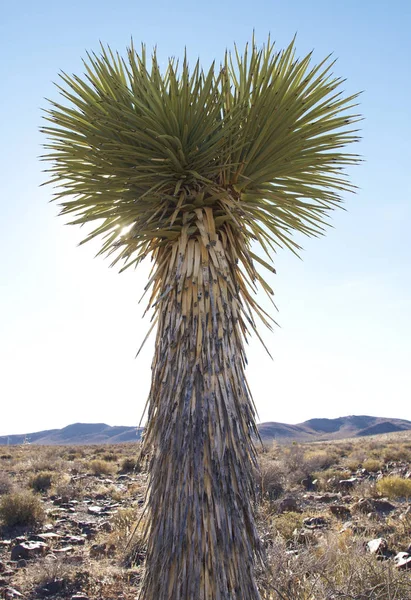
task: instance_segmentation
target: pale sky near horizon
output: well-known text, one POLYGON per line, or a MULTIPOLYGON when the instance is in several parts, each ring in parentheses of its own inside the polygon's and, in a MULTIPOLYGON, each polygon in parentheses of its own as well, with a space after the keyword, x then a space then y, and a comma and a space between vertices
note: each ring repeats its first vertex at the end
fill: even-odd
POLYGON ((38 156, 42 153, 41 108, 48 107, 44 97, 59 98, 52 83, 60 70, 81 75, 86 50, 98 51, 99 39, 124 54, 132 36, 136 46, 145 41, 148 50, 157 45, 160 59, 185 52, 207 65, 215 58, 219 61, 235 41, 241 49, 255 30, 257 43, 266 42, 268 32, 282 49, 297 31, 296 52, 301 57, 314 48, 314 63, 332 52, 338 59, 333 73, 348 79, 344 85, 347 94, 362 90, 361 103, 363 141, 354 148, 366 158, 363 164, 350 170, 351 179, 359 188, 357 195, 344 195, 346 211, 334 212, 333 227, 323 239, 303 240, 302 262, 285 250, 274 257, 277 274, 271 279, 279 312, 274 316, 281 327, 262 334, 275 360, 271 361, 255 339, 248 346, 249 366, 247 372, 261 421, 300 422, 310 418, 363 414, 411 419, 411 285, 410 112, 411 4, 404 0, 389 3, 377 0, 315 1, 235 1, 198 3, 185 1, 146 3, 135 1, 77 0, 67 3, 22 0, 18 3, 2 2, 0 13, 0 113, 2 117, 0 223, 0 435, 63 427, 74 422, 105 422, 111 425, 137 425, 149 390, 153 337, 137 360, 134 356, 150 324, 141 318, 144 306, 139 304, 149 265, 120 275, 101 258, 93 259, 99 245, 77 247, 83 232, 64 225, 64 219, 55 217, 59 208, 51 203, 52 187, 39 187, 45 178, 38 156))

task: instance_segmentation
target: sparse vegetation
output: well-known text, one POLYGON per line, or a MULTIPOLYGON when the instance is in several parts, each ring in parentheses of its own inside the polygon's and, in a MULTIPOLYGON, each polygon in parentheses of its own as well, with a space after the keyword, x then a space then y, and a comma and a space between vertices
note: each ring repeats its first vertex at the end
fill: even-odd
POLYGON ((376 489, 378 493, 391 499, 404 498, 408 499, 411 498, 411 479, 405 479, 401 477, 395 476, 389 476, 379 480, 376 484, 376 489))
MULTIPOLYGON (((404 456, 411 433, 366 439, 287 445, 276 444, 259 453, 261 473, 256 482, 259 495, 258 526, 267 554, 267 567, 257 575, 263 600, 404 600, 411 597, 411 582, 408 570, 397 570, 392 557, 398 552, 406 552, 410 544, 411 519, 409 462, 402 460, 384 462, 383 455, 393 457, 393 451, 399 448, 404 456), (384 538, 390 552, 384 562, 366 550, 366 543, 375 538, 384 538), (393 506, 388 512, 380 512, 372 503, 384 501, 386 497, 393 506), (342 488, 339 482, 345 479, 356 479, 352 487, 342 488)), ((16 569, 6 580, 27 598, 38 598, 59 589, 53 597, 70 598, 78 592, 93 600, 111 598, 133 600, 139 593, 145 562, 145 547, 142 537, 143 524, 142 517, 146 482, 146 475, 135 469, 139 448, 136 443, 114 446, 83 446, 79 448, 10 447, 9 457, 3 461, 0 477, 0 539, 13 540, 41 533, 43 522, 58 537, 47 542, 46 554, 30 559, 24 568, 16 569), (46 496, 33 493, 46 473, 52 480, 46 496), (98 462, 97 475, 108 466, 110 483, 95 476, 90 464, 98 462), (66 538, 73 535, 74 540, 67 556, 58 553, 68 545, 66 538), (43 471, 37 467, 51 463, 59 466, 59 470, 43 471), (87 515, 89 507, 103 509, 95 516, 87 515), (95 520, 96 527, 87 524, 89 518, 95 520)), ((7 563, 10 557, 10 549, 18 542, 12 541, 11 546, 0 546, 0 562, 7 563)))
POLYGON ((50 489, 51 485, 52 485, 53 473, 45 471, 46 472, 41 472, 32 477, 30 481, 30 486, 34 491, 39 492, 44 492, 50 489))
POLYGON ((5 473, 0 473, 0 496, 9 493, 12 489, 13 485, 11 480, 9 476, 5 473))
POLYGON ((139 464, 137 460, 131 457, 127 457, 122 460, 120 470, 123 473, 138 472, 139 468, 139 464))
POLYGON ((287 543, 293 541, 295 536, 296 531, 302 527, 303 523, 303 517, 300 513, 290 512, 285 512, 284 514, 278 515, 273 519, 272 524, 273 529, 276 535, 278 535, 287 543))
POLYGON ((105 475, 109 475, 113 472, 113 468, 111 464, 104 460, 96 459, 91 461, 89 465, 90 469, 93 474, 98 476, 105 475))
POLYGON ((367 458, 363 463, 363 468, 370 472, 376 472, 380 471, 383 467, 384 464, 383 461, 373 458, 367 458))
POLYGON ((6 527, 12 527, 20 524, 24 526, 31 525, 36 525, 42 522, 45 516, 43 506, 41 500, 31 492, 27 491, 20 491, 16 492, 11 492, 0 497, 0 519, 6 527))

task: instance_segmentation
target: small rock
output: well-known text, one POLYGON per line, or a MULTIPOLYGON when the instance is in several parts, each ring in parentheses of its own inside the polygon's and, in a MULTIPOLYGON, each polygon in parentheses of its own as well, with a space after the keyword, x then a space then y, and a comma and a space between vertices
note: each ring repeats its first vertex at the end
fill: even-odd
POLYGON ((381 555, 381 556, 385 554, 386 553, 388 549, 388 545, 387 541, 383 538, 377 538, 368 542, 366 545, 367 548, 371 554, 381 555))
POLYGON ((65 585, 65 579, 56 579, 49 582, 37 589, 38 594, 45 597, 54 595, 62 591, 65 585))
POLYGON ((103 508, 99 506, 93 505, 95 506, 89 506, 88 509, 88 513, 91 514, 95 515, 99 515, 103 512, 103 508))
POLYGON ((73 546, 66 546, 58 549, 54 549, 54 553, 57 554, 67 554, 75 550, 73 546))
POLYGON ((26 559, 19 559, 17 562, 17 567, 18 569, 25 568, 27 565, 28 564, 26 559))
POLYGON ((89 539, 97 533, 97 523, 88 521, 84 522, 80 521, 75 523, 78 527, 82 532, 82 533, 86 535, 87 539, 89 539))
POLYGON ((23 598, 23 595, 19 592, 13 588, 9 587, 10 588, 6 588, 3 593, 4 594, 3 598, 6 600, 11 600, 15 598, 23 598))
POLYGON ((301 484, 304 488, 304 489, 308 491, 311 491, 316 488, 313 487, 313 481, 311 477, 309 476, 307 477, 306 477, 301 480, 301 484))
POLYGON ((396 509, 396 506, 392 504, 392 503, 385 499, 374 499, 371 501, 374 508, 377 512, 390 512, 396 509))
POLYGON ((11 551, 11 560, 16 561, 22 558, 27 560, 32 559, 36 557, 45 553, 49 548, 44 542, 24 542, 13 547, 11 551))
POLYGON ((338 504, 334 505, 330 505, 329 509, 332 514, 340 518, 350 518, 351 516, 351 511, 346 506, 342 505, 336 505, 338 504))
POLYGON ((64 537, 64 541, 68 543, 68 544, 83 545, 85 544, 85 537, 81 536, 71 535, 64 537))
POLYGON ((329 494, 331 493, 326 493, 322 495, 320 495, 315 497, 315 501, 322 503, 328 503, 341 500, 341 495, 337 493, 329 494))
POLYGON ((71 600, 89 600, 89 597, 87 595, 80 593, 79 593, 72 596, 71 595, 71 600))
POLYGON ((107 551, 107 549, 106 544, 95 544, 91 546, 90 551, 90 557, 95 558, 97 558, 106 555, 107 551))
POLYGON ((278 505, 278 511, 279 513, 290 512, 301 512, 301 510, 298 505, 296 499, 292 497, 287 497, 283 499, 282 499, 278 505))
POLYGON ((308 528, 309 529, 315 529, 322 528, 326 527, 328 523, 326 519, 324 517, 320 516, 318 517, 311 517, 305 518, 303 522, 304 526, 308 528))
POLYGON ((355 477, 354 477, 347 479, 339 480, 338 484, 340 488, 347 490, 348 489, 352 489, 354 486, 358 481, 359 480, 355 477))
POLYGON ((61 536, 53 532, 42 532, 44 533, 36 534, 31 534, 29 540, 32 541, 39 541, 46 542, 52 540, 56 540, 60 538, 61 536))
POLYGON ((113 525, 108 521, 106 521, 101 524, 100 529, 108 533, 112 532, 113 530, 113 525))
POLYGON ((399 552, 394 558, 395 565, 397 569, 403 570, 407 569, 411 569, 411 555, 407 552, 399 552))
POLYGON ((17 537, 12 540, 14 544, 19 544, 27 541, 27 537, 22 535, 17 537))

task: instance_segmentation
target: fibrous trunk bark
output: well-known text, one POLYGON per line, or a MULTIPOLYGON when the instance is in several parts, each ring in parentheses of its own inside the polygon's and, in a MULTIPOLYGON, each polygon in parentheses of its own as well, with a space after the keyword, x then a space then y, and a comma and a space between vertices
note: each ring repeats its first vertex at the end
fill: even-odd
POLYGON ((254 571, 262 555, 254 517, 256 457, 252 435, 257 435, 252 401, 245 378, 244 334, 246 329, 241 294, 236 244, 229 226, 216 232, 212 209, 196 209, 193 234, 193 221, 184 228, 179 240, 163 247, 155 257, 157 268, 154 278, 154 295, 157 299, 158 327, 153 364, 147 429, 143 440, 143 453, 150 454, 149 471, 147 546, 146 569, 141 597, 146 600, 259 600, 254 571))

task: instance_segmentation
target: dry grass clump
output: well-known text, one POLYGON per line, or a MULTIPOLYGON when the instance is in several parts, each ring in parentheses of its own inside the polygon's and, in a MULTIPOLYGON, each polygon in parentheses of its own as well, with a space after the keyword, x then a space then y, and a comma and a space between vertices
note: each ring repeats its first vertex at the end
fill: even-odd
POLYGON ((77 565, 71 563, 67 558, 52 556, 47 556, 27 564, 26 568, 18 570, 14 584, 31 594, 25 598, 42 598, 46 597, 59 598, 71 598, 73 594, 84 590, 88 583, 90 577, 89 573, 79 569, 77 565))
POLYGON ((334 491, 339 488, 339 481, 345 479, 349 478, 351 476, 351 472, 343 467, 332 467, 334 468, 329 468, 322 471, 315 471, 312 476, 317 480, 317 489, 323 491, 329 492, 334 491))
POLYGON ((283 466, 280 461, 260 460, 260 475, 261 479, 260 486, 262 497, 271 500, 276 500, 282 495, 285 490, 286 482, 285 474, 283 466))
POLYGON ((99 459, 95 459, 89 462, 89 468, 93 474, 98 476, 105 475, 111 475, 113 472, 113 465, 108 462, 104 460, 99 459))
POLYGON ((362 468, 363 464, 367 457, 367 455, 364 448, 355 448, 344 460, 342 463, 346 468, 352 471, 356 471, 357 469, 362 468))
POLYGON ((126 457, 121 461, 120 468, 120 472, 123 473, 140 472, 140 467, 139 462, 137 459, 130 457, 126 457))
POLYGON ((85 453, 84 450, 76 448, 70 448, 68 451, 63 454, 64 459, 71 462, 85 457, 85 453))
POLYGON ((13 488, 13 484, 8 474, 0 472, 0 496, 8 493, 11 492, 12 488, 13 488))
POLYGON ((306 515, 300 513, 292 512, 285 512, 285 513, 275 516, 272 521, 271 526, 277 536, 280 536, 286 543, 290 543, 294 540, 296 532, 303 526, 303 521, 306 515))
POLYGON ((30 491, 19 491, 10 493, 3 495, 0 499, 0 518, 5 526, 10 527, 18 525, 37 525, 44 521, 45 515, 41 500, 30 491))
POLYGON ((13 458, 12 454, 8 453, 3 453, 1 454, 0 455, 0 460, 2 460, 7 461, 12 459, 13 458))
POLYGON ((118 460, 118 456, 117 454, 112 452, 108 452, 108 453, 103 454, 102 459, 108 462, 115 462, 118 460))
POLYGON ((73 480, 73 477, 66 473, 63 473, 55 480, 51 490, 52 494, 62 498, 65 503, 71 500, 78 500, 83 497, 85 491, 83 486, 80 481, 73 480))
POLYGON ((50 489, 52 483, 53 477, 53 473, 45 471, 38 473, 32 477, 29 484, 32 489, 37 492, 44 492, 50 489))
POLYGON ((338 535, 329 533, 320 537, 316 545, 299 548, 297 552, 288 550, 285 540, 278 536, 268 549, 269 569, 260 575, 260 582, 264 598, 287 600, 403 600, 411 597, 411 580, 408 573, 397 571, 391 562, 381 562, 373 555, 367 554, 362 542, 353 540, 350 534, 338 535))
POLYGON ((377 481, 376 485, 376 489, 379 494, 383 496, 387 497, 391 499, 402 498, 411 498, 411 479, 405 479, 398 476, 388 476, 377 481))
POLYGON ((390 444, 384 448, 382 453, 382 457, 385 462, 407 462, 411 461, 411 449, 408 444, 390 444))
POLYGON ((119 510, 113 517, 111 521, 112 527, 112 531, 108 539, 108 544, 113 544, 119 556, 120 561, 123 566, 129 568, 140 567, 145 557, 145 546, 142 538, 143 522, 140 518, 141 514, 135 508, 131 507, 119 510))
POLYGON ((377 472, 383 469, 384 465, 384 461, 373 458, 367 458, 363 463, 362 467, 371 473, 376 472, 377 472))

